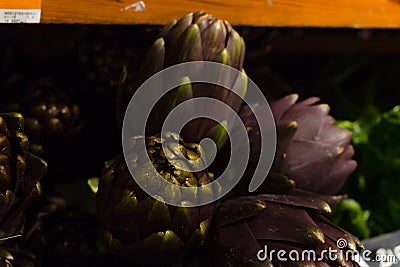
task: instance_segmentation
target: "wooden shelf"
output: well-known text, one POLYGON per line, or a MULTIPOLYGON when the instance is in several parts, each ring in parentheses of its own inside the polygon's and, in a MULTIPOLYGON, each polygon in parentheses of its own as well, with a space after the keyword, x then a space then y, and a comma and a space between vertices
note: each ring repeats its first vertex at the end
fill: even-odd
POLYGON ((400 0, 337 0, 333 1, 317 0, 205 0, 201 1, 191 0, 144 0, 145 10, 137 12, 134 8, 125 10, 126 7, 132 5, 136 0, 131 1, 125 0, 42 0, 42 23, 120 24, 164 24, 174 18, 178 18, 189 12, 201 10, 208 12, 220 18, 225 19, 236 25, 310 27, 339 27, 362 28, 400 28, 400 0))

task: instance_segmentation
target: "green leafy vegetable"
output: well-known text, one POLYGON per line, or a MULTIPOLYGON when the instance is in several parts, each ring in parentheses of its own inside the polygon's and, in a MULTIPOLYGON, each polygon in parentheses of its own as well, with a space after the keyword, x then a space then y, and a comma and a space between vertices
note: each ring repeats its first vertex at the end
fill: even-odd
POLYGON ((352 141, 356 151, 356 155, 359 165, 357 170, 349 180, 347 185, 347 189, 351 197, 362 203, 363 208, 353 200, 347 200, 339 204, 333 215, 335 221, 345 227, 347 226, 364 238, 400 229, 400 194, 399 194, 400 182, 400 106, 396 106, 392 109, 383 113, 374 112, 366 113, 364 117, 354 122, 346 121, 341 121, 336 125, 349 129, 353 134, 352 141), (347 215, 347 224, 345 221, 347 215), (348 224, 352 224, 351 228, 348 224))

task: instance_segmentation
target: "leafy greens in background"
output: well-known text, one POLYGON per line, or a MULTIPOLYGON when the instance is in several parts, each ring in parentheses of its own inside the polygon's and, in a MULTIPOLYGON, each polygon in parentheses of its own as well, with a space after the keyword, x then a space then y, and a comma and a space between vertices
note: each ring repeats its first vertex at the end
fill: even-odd
POLYGON ((321 92, 324 87, 330 89, 325 91, 335 115, 346 120, 336 122, 339 126, 349 129, 353 134, 352 141, 355 151, 355 157, 358 163, 358 167, 348 180, 342 192, 348 194, 349 198, 334 208, 332 219, 337 223, 355 233, 361 238, 367 238, 400 229, 400 97, 397 89, 400 85, 398 74, 400 66, 398 58, 394 57, 385 61, 382 56, 370 54, 356 54, 332 60, 324 69, 325 78, 315 89, 321 92))
POLYGON ((334 217, 336 221, 344 226, 350 224, 361 237, 368 237, 396 230, 400 228, 400 196, 399 192, 400 186, 400 106, 397 106, 386 112, 381 113, 367 114, 365 117, 353 122, 345 121, 338 122, 339 126, 347 128, 353 132, 353 141, 359 166, 347 185, 347 190, 352 197, 362 204, 362 207, 370 211, 364 211, 361 206, 350 200, 344 203, 339 204, 334 213, 334 217))

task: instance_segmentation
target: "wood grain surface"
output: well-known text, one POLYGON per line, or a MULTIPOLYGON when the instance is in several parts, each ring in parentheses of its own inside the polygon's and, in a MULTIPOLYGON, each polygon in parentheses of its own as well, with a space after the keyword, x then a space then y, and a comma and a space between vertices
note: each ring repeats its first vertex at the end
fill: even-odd
POLYGON ((320 0, 205 0, 201 1, 191 0, 144 0, 145 8, 141 11, 135 11, 135 8, 127 8, 136 2, 135 0, 42 0, 42 23, 71 23, 94 24, 164 24, 174 18, 178 18, 189 12, 201 10, 211 13, 220 18, 225 19, 236 25, 273 26, 308 27, 339 27, 362 28, 400 28, 400 2, 395 0, 336 0, 332 1, 320 0))

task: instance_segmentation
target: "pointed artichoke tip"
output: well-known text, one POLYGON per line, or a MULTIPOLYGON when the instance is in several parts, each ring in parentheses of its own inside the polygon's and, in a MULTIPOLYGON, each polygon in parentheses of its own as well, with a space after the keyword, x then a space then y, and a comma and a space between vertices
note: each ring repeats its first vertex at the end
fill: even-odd
POLYGON ((200 29, 198 25, 197 24, 194 24, 190 25, 186 31, 187 31, 189 35, 194 34, 200 34, 200 29))
POLYGON ((364 250, 365 248, 363 243, 360 242, 362 241, 356 240, 358 241, 357 244, 359 250, 364 250))
POLYGON ((342 128, 343 129, 347 132, 346 133, 350 138, 351 139, 353 135, 353 132, 348 129, 342 128))
POLYGON ((291 101, 296 102, 298 100, 299 96, 300 95, 293 93, 295 94, 290 94, 284 97, 287 99, 290 99, 291 101))
POLYGON ((322 230, 318 228, 308 228, 306 231, 307 235, 307 239, 312 242, 314 242, 320 244, 324 244, 325 242, 325 236, 322 230))
POLYGON ((319 107, 322 112, 326 114, 328 114, 330 111, 330 106, 327 104, 320 104, 319 107))
POLYGON ((310 100, 314 103, 318 102, 322 99, 320 97, 314 96, 312 97, 310 97, 306 100, 310 100))
POLYGON ((337 151, 337 155, 341 155, 345 150, 345 147, 341 146, 339 147, 338 147, 337 151))
POLYGON ((39 181, 37 181, 36 184, 36 188, 38 195, 42 195, 42 187, 39 181))
POLYGON ((12 112, 14 113, 11 113, 14 117, 19 119, 23 119, 23 118, 22 114, 17 112, 12 112))
POLYGON ((195 14, 197 13, 190 12, 186 14, 183 18, 184 18, 187 17, 185 18, 189 17, 193 18, 194 14, 195 14))
POLYGON ((175 233, 171 230, 165 230, 167 231, 162 231, 158 233, 160 237, 162 237, 164 239, 168 239, 170 237, 175 235, 175 233))
POLYGON ((332 210, 330 206, 327 202, 323 202, 323 204, 321 206, 321 211, 327 214, 331 214, 332 212, 332 210))
POLYGON ((230 22, 228 20, 224 20, 222 21, 226 24, 224 25, 231 26, 230 22))
POLYGON ((293 121, 289 122, 287 126, 289 129, 296 130, 298 127, 298 123, 296 121, 293 121))
POLYGON ((317 239, 315 240, 321 243, 319 244, 324 244, 325 242, 325 237, 322 231, 320 230, 316 230, 318 231, 313 231, 314 237, 317 239))
POLYGON ((266 208, 266 204, 262 202, 257 202, 255 205, 258 211, 259 209, 260 211, 266 208))
POLYGON ((230 56, 228 50, 225 48, 224 48, 219 55, 219 62, 223 64, 229 65, 230 63, 230 56))
POLYGON ((347 246, 348 249, 355 251, 357 250, 356 241, 350 238, 351 239, 347 238, 348 239, 347 246))
POLYGON ((154 43, 154 45, 160 47, 164 47, 165 45, 165 41, 163 37, 159 37, 154 43))

